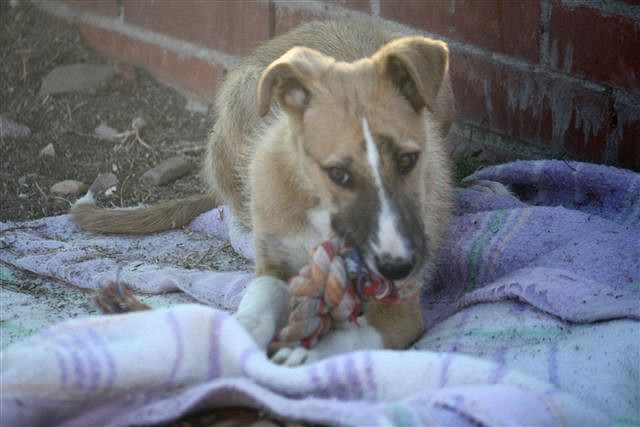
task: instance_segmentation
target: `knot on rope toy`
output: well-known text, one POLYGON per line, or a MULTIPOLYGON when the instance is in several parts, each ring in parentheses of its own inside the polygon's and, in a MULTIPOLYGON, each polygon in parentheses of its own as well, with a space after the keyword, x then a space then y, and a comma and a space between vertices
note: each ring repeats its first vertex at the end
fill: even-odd
MULTIPOLYGON (((333 327, 348 320, 359 326, 358 319, 362 309, 362 303, 373 300, 386 304, 393 304, 408 297, 400 296, 394 282, 379 276, 367 268, 357 249, 343 245, 338 239, 332 239, 321 244, 313 250, 311 263, 302 268, 298 274, 290 280, 289 287, 292 311, 286 326, 277 332, 270 346, 270 351, 276 351, 280 348, 301 346, 307 348, 313 347, 321 336, 325 334, 333 327)), ((409 298, 418 293, 412 291, 409 298)))

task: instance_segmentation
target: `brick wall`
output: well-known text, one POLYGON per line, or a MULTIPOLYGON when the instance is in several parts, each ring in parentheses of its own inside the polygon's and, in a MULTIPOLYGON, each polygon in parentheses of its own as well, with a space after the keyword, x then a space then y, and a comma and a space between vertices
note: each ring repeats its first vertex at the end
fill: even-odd
POLYGON ((640 171, 640 2, 636 0, 616 1, 594 0, 493 0, 403 1, 369 0, 281 1, 217 1, 67 0, 62 2, 43 2, 42 7, 54 14, 76 20, 84 36, 105 56, 144 67, 161 80, 194 97, 210 101, 226 71, 258 43, 312 19, 339 19, 369 15, 377 20, 390 22, 448 42, 452 53, 451 69, 458 112, 452 143, 456 153, 472 153, 490 161, 546 156, 561 156, 620 165, 640 171))

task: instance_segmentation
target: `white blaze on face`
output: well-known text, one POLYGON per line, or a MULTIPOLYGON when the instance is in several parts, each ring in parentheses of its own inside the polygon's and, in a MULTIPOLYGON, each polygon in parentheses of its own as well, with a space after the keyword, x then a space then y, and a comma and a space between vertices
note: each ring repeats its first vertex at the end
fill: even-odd
POLYGON ((380 158, 378 150, 371 134, 368 122, 365 117, 362 120, 363 134, 365 139, 367 156, 380 202, 381 209, 379 213, 377 235, 378 239, 378 243, 372 243, 372 249, 379 255, 385 254, 395 258, 408 258, 408 251, 404 240, 397 228, 397 215, 392 209, 387 195, 384 189, 383 183, 380 171, 380 158))

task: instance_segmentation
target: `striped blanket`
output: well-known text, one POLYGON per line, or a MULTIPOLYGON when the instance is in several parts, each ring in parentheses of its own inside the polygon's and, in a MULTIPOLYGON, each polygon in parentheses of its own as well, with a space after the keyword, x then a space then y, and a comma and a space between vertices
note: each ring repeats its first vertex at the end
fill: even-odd
POLYGON ((456 217, 442 252, 435 280, 422 294, 427 332, 407 351, 360 351, 295 368, 273 366, 231 316, 251 275, 247 272, 213 272, 186 268, 187 261, 228 239, 240 253, 251 258, 250 236, 237 226, 226 207, 201 215, 189 228, 140 238, 99 236, 81 232, 64 216, 16 224, 0 224, 0 260, 12 266, 79 287, 96 288, 121 268, 121 279, 138 291, 158 293, 182 290, 205 304, 181 304, 152 311, 113 316, 94 316, 64 321, 6 347, 1 353, 0 424, 10 426, 156 425, 208 408, 239 406, 255 407, 283 420, 348 425, 539 425, 640 425, 640 174, 614 168, 573 162, 537 161, 512 163, 481 170, 469 178, 492 180, 508 184, 517 197, 491 194, 474 187, 459 190, 456 217))

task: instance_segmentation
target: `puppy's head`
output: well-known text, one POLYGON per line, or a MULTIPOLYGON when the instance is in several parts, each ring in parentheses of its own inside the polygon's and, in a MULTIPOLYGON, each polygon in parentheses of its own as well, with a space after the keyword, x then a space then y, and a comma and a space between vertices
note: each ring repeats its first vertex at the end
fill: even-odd
POLYGON ((331 226, 335 234, 360 249, 369 267, 390 279, 402 280, 419 271, 430 255, 427 250, 429 234, 423 221, 424 205, 430 201, 424 186, 429 174, 428 144, 425 114, 434 113, 438 107, 438 93, 448 71, 448 49, 444 43, 420 37, 408 37, 396 40, 384 46, 371 57, 351 63, 338 62, 312 49, 301 47, 292 49, 265 70, 260 80, 258 105, 261 116, 267 114, 273 97, 289 117, 292 136, 298 148, 303 169, 331 219, 331 226))

